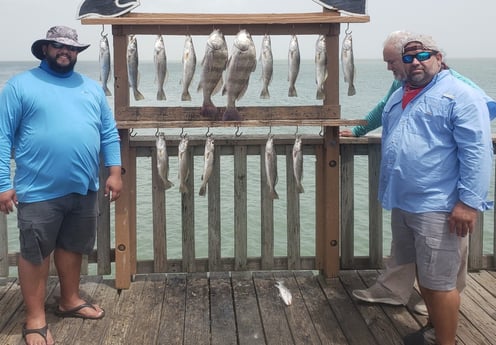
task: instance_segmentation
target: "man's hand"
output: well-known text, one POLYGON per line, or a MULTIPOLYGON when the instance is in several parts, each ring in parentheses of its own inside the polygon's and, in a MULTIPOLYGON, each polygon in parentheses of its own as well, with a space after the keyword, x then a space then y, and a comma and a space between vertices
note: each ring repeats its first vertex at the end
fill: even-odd
POLYGON ((461 202, 458 202, 453 209, 449 218, 450 233, 455 233, 459 236, 464 237, 468 234, 473 232, 476 222, 478 214, 477 210, 461 202))
POLYGON ((2 212, 6 214, 8 214, 14 210, 14 205, 18 204, 16 193, 14 189, 12 189, 4 192, 0 193, 0 212, 2 212))

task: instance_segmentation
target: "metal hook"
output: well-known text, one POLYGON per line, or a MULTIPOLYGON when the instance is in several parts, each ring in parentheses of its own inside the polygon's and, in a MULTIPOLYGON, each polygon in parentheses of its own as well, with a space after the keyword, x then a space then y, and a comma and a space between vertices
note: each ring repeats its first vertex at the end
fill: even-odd
POLYGON ((156 137, 160 136, 159 135, 159 127, 157 127, 155 134, 156 137))
POLYGON ((324 135, 324 129, 323 125, 321 125, 321 129, 319 133, 319 136, 323 137, 324 135))
POLYGON ((269 125, 269 128, 268 137, 270 137, 272 129, 272 125, 269 125))
POLYGON ((298 133, 299 127, 300 126, 296 125, 295 137, 296 137, 298 133))
POLYGON ((138 133, 134 131, 134 128, 132 128, 129 130, 129 134, 131 137, 135 137, 137 134, 138 133))
POLYGON ((100 32, 101 37, 107 37, 108 34, 104 34, 105 30, 104 24, 102 24, 102 28, 101 33, 100 32))
POLYGON ((243 133, 239 131, 240 127, 238 125, 235 133, 236 138, 237 137, 240 137, 243 133))
POLYGON ((345 34, 351 34, 352 32, 352 30, 349 30, 350 24, 351 23, 347 23, 347 26, 345 30, 345 34))
POLYGON ((207 127, 207 131, 205 135, 207 138, 212 136, 214 134, 210 132, 210 127, 207 127))
POLYGON ((183 138, 187 136, 187 133, 184 132, 184 127, 181 128, 181 133, 179 135, 180 138, 183 138))

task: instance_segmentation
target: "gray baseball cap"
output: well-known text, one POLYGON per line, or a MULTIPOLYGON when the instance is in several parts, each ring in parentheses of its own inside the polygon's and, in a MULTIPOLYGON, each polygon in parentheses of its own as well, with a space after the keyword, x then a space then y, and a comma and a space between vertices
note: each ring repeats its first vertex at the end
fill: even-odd
POLYGON ((40 39, 34 42, 31 47, 31 51, 36 58, 43 60, 45 56, 42 50, 42 46, 51 42, 57 42, 65 45, 72 46, 78 48, 79 53, 84 50, 90 46, 90 44, 83 44, 78 42, 78 36, 76 30, 65 26, 54 26, 49 29, 46 35, 46 39, 40 39))

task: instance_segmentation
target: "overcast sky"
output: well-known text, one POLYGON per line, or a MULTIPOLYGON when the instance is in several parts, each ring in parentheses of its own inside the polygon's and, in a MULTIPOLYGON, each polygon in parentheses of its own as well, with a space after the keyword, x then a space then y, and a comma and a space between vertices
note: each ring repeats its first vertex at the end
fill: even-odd
MULTIPOLYGON (((492 0, 368 0, 367 11, 370 18, 370 23, 352 24, 354 50, 356 59, 382 59, 382 44, 388 32, 403 29, 432 35, 445 52, 448 58, 464 58, 485 57, 496 58, 496 51, 494 22, 496 21, 496 1, 492 0)), ((1 0, 0 23, 1 28, 0 41, 0 61, 35 60, 30 52, 31 42, 45 37, 47 29, 54 25, 66 25, 77 29, 80 41, 93 45, 78 57, 82 60, 97 60, 101 26, 83 25, 76 18, 76 12, 82 0, 1 0)), ((141 4, 133 12, 146 12, 163 13, 167 12, 256 13, 321 12, 322 8, 311 0, 141 0, 141 4)), ((184 37, 165 37, 168 59, 179 60, 182 52, 184 37)), ((276 58, 286 58, 290 38, 282 36, 273 37, 273 52, 276 58)), ((313 58, 316 37, 307 35, 299 37, 302 58, 313 58)), ((151 60, 153 48, 153 37, 144 36, 139 38, 140 59, 151 60)), ((206 38, 199 36, 193 40, 200 59, 203 53, 206 38)), ((258 55, 261 38, 254 37, 258 55)), ((232 38, 228 36, 228 44, 230 48, 232 38)), ((110 26, 106 26, 106 31, 111 32, 110 26)))

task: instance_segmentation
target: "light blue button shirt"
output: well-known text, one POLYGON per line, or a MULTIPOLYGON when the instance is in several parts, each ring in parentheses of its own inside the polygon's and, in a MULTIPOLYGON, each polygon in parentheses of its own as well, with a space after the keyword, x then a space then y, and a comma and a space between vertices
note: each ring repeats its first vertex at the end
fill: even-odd
POLYGON ((450 212, 459 200, 469 206, 481 211, 491 208, 493 203, 486 201, 491 176, 493 155, 488 108, 480 92, 455 78, 447 71, 442 71, 402 110, 403 88, 397 90, 391 97, 385 107, 382 120, 383 127, 382 138, 382 157, 379 190, 379 199, 385 209, 399 208, 408 212, 417 213, 438 211, 450 212))

